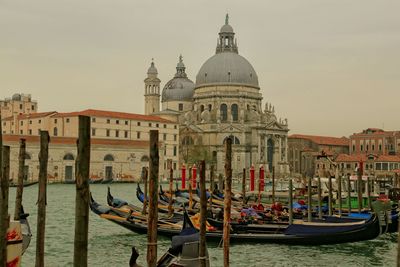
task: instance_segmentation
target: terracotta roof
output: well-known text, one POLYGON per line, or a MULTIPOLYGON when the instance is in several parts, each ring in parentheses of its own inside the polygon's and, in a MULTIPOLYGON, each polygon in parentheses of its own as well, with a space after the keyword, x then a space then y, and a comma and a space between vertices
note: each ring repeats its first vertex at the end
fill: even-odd
POLYGON ((338 138, 338 137, 317 136, 312 135, 292 134, 294 135, 289 136, 289 138, 300 139, 304 139, 309 140, 317 144, 322 145, 327 145, 344 146, 348 146, 349 144, 349 139, 345 137, 338 138))
MULTIPOLYGON (((362 161, 364 162, 368 160, 368 155, 364 154, 346 155, 348 154, 340 154, 336 157, 335 161, 338 162, 358 162, 362 161)), ((374 159, 375 162, 400 162, 400 156, 396 155, 378 155, 380 156, 375 156, 374 159)))
MULTIPOLYGON (((92 137, 91 142, 92 145, 113 146, 138 147, 149 147, 149 141, 129 140, 104 139, 93 138, 92 137)), ((19 142, 20 138, 24 138, 28 144, 31 143, 39 143, 40 141, 39 136, 34 136, 12 135, 3 135, 3 143, 12 142, 19 142)), ((50 137, 50 144, 71 145, 75 145, 78 138, 69 137, 50 137)))
POLYGON ((89 109, 77 112, 63 113, 59 113, 54 116, 55 117, 70 117, 82 115, 96 117, 117 118, 144 121, 150 121, 161 122, 172 123, 172 121, 162 118, 158 116, 150 115, 146 115, 130 113, 119 112, 100 110, 89 109))
MULTIPOLYGON (((51 111, 49 112, 42 112, 38 113, 24 114, 17 115, 17 119, 19 120, 26 119, 32 119, 37 118, 46 117, 53 114, 57 114, 57 112, 55 111, 51 111)), ((13 120, 14 117, 12 116, 9 117, 5 118, 4 117, 3 121, 9 120, 13 120)))
POLYGON ((338 162, 358 162, 363 161, 363 162, 367 160, 367 155, 363 154, 353 155, 344 154, 340 154, 336 157, 335 161, 338 162))
POLYGON ((396 155, 379 155, 377 159, 374 161, 390 162, 400 162, 400 156, 396 155))
POLYGON ((354 133, 351 137, 355 137, 362 136, 360 137, 367 136, 371 136, 376 135, 383 136, 381 135, 388 136, 392 136, 400 134, 400 131, 387 131, 377 128, 369 128, 365 130, 362 130, 364 131, 358 133, 354 133))

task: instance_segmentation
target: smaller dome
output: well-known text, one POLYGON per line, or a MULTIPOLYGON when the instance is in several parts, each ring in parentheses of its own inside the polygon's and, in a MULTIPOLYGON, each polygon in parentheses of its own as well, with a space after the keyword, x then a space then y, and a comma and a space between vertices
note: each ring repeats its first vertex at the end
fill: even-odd
POLYGON ((179 56, 179 61, 176 68, 177 72, 174 76, 174 78, 167 82, 163 89, 162 94, 162 102, 171 101, 192 101, 193 93, 195 85, 191 80, 187 78, 187 74, 185 72, 185 64, 184 66, 182 55, 179 56))
POLYGON ((192 101, 193 97, 193 93, 195 85, 194 84, 191 80, 187 78, 175 77, 166 84, 163 89, 162 94, 162 102, 171 101, 192 101))
POLYGON ((220 30, 220 33, 234 33, 232 26, 228 25, 230 24, 226 24, 222 26, 220 30))
POLYGON ((148 70, 147 73, 148 74, 158 74, 157 68, 156 68, 153 60, 151 63, 151 65, 148 70))
POLYGON ((12 96, 12 100, 19 101, 21 101, 22 98, 20 94, 15 94, 12 96))

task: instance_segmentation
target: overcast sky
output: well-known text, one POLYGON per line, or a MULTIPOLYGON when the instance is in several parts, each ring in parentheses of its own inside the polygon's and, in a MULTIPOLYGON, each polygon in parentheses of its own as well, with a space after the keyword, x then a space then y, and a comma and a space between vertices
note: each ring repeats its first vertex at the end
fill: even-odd
POLYGON ((369 127, 377 127, 389 130, 399 130, 400 78, 400 1, 350 0, 257 1, 253 0, 239 1, 194 1, 172 0, 167 1, 99 0, 62 0, 8 1, 0 0, 0 98, 10 97, 14 93, 30 93, 39 103, 39 111, 73 111, 91 108, 140 113, 144 111, 143 95, 146 73, 153 56, 163 85, 174 75, 179 54, 183 55, 189 78, 195 81, 195 77, 202 64, 214 54, 218 31, 223 24, 227 11, 236 34, 240 54, 248 59, 257 72, 264 101, 272 102, 279 117, 288 118, 290 133, 338 136, 346 136, 369 127))

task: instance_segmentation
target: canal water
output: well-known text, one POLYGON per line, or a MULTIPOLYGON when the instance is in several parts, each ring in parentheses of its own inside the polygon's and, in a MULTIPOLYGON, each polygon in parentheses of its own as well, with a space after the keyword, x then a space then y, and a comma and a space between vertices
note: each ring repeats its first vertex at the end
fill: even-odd
MULTIPOLYGON (((397 234, 386 234, 375 240, 354 243, 318 246, 306 246, 308 247, 270 244, 233 244, 230 249, 231 261, 231 266, 244 266, 248 267, 255 266, 395 266, 397 254, 397 234)), ((47 208, 45 254, 45 265, 53 267, 60 266, 72 266, 73 260, 75 204, 75 185, 51 184, 47 186, 47 208)), ((146 267, 146 236, 134 233, 101 218, 91 212, 89 224, 89 266, 128 266, 132 245, 140 251, 139 263, 146 267)), ((22 266, 34 266, 35 259, 37 207, 36 202, 39 188, 35 185, 24 189, 23 203, 26 212, 30 213, 29 220, 33 234, 32 242, 23 257, 22 266)), ((113 195, 138 204, 135 193, 136 184, 110 184, 113 195)), ((212 266, 223 266, 223 249, 212 243, 207 245, 212 266)), ((90 186, 93 195, 97 202, 106 204, 107 185, 95 184, 90 186)), ((159 237, 158 255, 161 256, 168 248, 170 243, 168 238, 159 237)), ((14 211, 15 188, 10 188, 10 212, 14 211)))

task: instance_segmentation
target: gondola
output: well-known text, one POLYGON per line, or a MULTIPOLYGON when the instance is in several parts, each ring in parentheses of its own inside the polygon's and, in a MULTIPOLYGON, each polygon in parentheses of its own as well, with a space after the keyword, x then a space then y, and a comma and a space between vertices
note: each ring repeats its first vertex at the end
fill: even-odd
MULTIPOLYGON (((23 183, 23 187, 28 187, 34 185, 38 183, 38 181, 24 181, 23 183)), ((11 182, 9 186, 10 187, 17 187, 19 186, 18 183, 12 182, 11 182)))
POLYGON ((21 211, 19 223, 18 221, 10 220, 10 224, 7 233, 7 266, 20 266, 21 257, 25 252, 29 246, 32 236, 30 226, 28 222, 27 218, 29 214, 24 213, 23 207, 21 207, 21 211))
MULTIPOLYGON (((111 193, 110 188, 111 187, 108 187, 107 198, 107 202, 109 206, 116 208, 121 208, 130 209, 131 212, 134 213, 142 212, 142 208, 135 205, 131 204, 124 200, 119 198, 114 197, 111 193)), ((183 215, 182 213, 174 212, 172 216, 166 217, 161 215, 161 218, 169 219, 167 220, 175 223, 183 220, 183 215)))
MULTIPOLYGON (((182 227, 181 232, 177 235, 172 237, 171 246, 165 254, 159 259, 157 263, 157 267, 180 266, 189 266, 196 267, 201 266, 199 260, 199 250, 200 238, 199 234, 197 230, 193 225, 187 213, 184 211, 184 218, 182 227)), ((207 248, 206 250, 206 267, 210 266, 207 248)))
MULTIPOLYGON (((263 228, 268 228, 272 231, 262 233, 252 232, 232 232, 230 236, 232 242, 241 242, 275 243, 282 244, 311 245, 334 244, 348 242, 352 242, 373 239, 380 235, 380 227, 377 217, 373 214, 370 219, 353 222, 338 223, 332 222, 306 222, 302 220, 295 220, 292 225, 279 225, 279 231, 276 231, 278 226, 271 224, 265 224, 263 228)), ((117 224, 136 233, 147 234, 147 225, 145 221, 121 217, 116 214, 109 208, 101 205, 91 199, 90 204, 90 209, 101 217, 117 224)), ((172 224, 159 221, 158 226, 158 234, 171 237, 180 233, 180 229, 179 224, 172 224)), ((223 236, 222 231, 217 230, 206 232, 207 241, 220 241, 223 236)))
POLYGON ((90 178, 89 181, 90 184, 101 184, 102 183, 104 179, 102 178, 94 179, 90 178))
POLYGON ((101 184, 111 184, 113 182, 113 178, 108 178, 110 179, 103 179, 101 182, 101 184))

